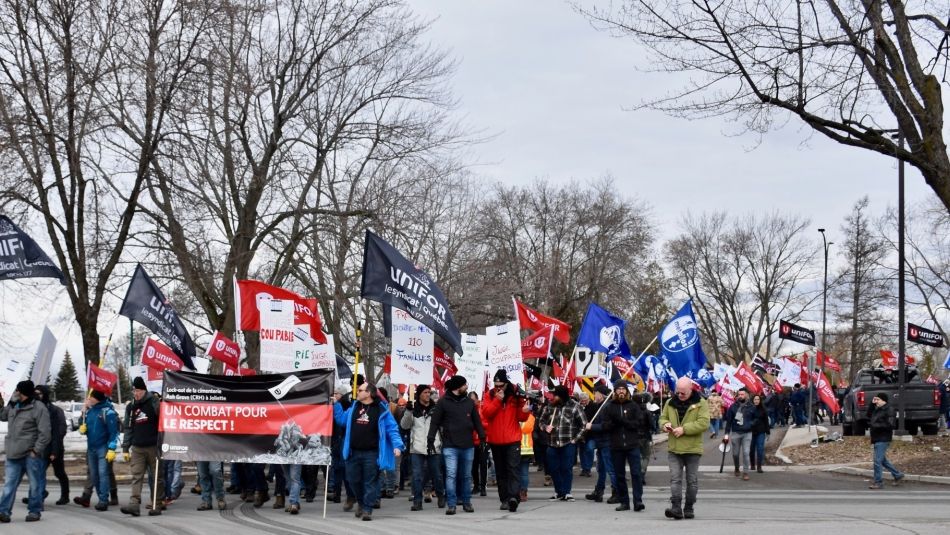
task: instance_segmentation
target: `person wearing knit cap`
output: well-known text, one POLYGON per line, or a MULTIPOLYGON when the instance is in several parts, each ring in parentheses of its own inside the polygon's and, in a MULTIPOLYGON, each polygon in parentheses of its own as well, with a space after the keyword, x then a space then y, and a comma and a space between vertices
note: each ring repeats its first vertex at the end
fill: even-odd
POLYGON ((574 501, 572 494, 573 468, 576 457, 577 440, 587 424, 587 417, 579 404, 573 400, 567 387, 560 385, 554 388, 554 400, 542 410, 539 419, 540 426, 550 435, 546 456, 546 465, 550 471, 554 485, 555 493, 549 500, 574 501))
POLYGON ((883 489, 883 469, 887 469, 894 479, 894 486, 898 485, 906 476, 901 472, 887 459, 886 454, 893 437, 893 431, 897 426, 893 409, 889 404, 889 399, 887 393, 877 393, 872 399, 872 404, 868 411, 868 418, 873 457, 873 474, 874 480, 869 488, 875 490, 883 489))
MULTIPOLYGON (((140 375, 133 378, 133 401, 127 404, 124 417, 123 452, 124 460, 129 464, 132 477, 132 489, 129 503, 120 509, 122 513, 138 517, 140 513, 142 485, 147 481, 146 474, 150 475, 149 480, 157 476, 157 492, 151 487, 150 492, 155 492, 151 502, 153 506, 149 512, 150 516, 160 515, 162 508, 157 502, 164 497, 165 491, 164 470, 156 470, 156 461, 159 457, 158 444, 159 433, 158 429, 160 400, 158 394, 148 391, 146 383, 140 375)), ((202 482, 202 493, 207 492, 210 500, 211 482, 202 482)), ((199 462, 199 478, 201 473, 201 462, 199 462)), ((223 503, 223 490, 219 503, 223 503)), ((221 483, 219 472, 218 477, 219 488, 221 483)))
POLYGON ((87 462, 89 470, 90 484, 96 492, 99 500, 95 507, 96 511, 107 511, 110 501, 110 488, 109 465, 115 459, 119 433, 118 416, 112 404, 102 392, 93 389, 85 403, 86 408, 84 421, 87 441, 87 462))
MULTIPOLYGON (((54 474, 60 483, 61 497, 56 501, 56 505, 66 505, 69 501, 69 479, 65 469, 64 458, 64 439, 67 432, 67 419, 63 410, 50 400, 50 388, 46 385, 36 385, 34 392, 36 401, 44 404, 49 412, 51 431, 51 441, 43 455, 47 467, 52 465, 54 474)), ((22 503, 28 504, 30 497, 23 498, 22 503)), ((48 491, 43 494, 44 501, 48 495, 48 491)))
POLYGON ((462 375, 455 375, 445 383, 446 393, 436 404, 428 431, 427 450, 434 451, 437 435, 442 437, 442 454, 446 469, 446 515, 455 515, 457 504, 461 503, 464 511, 468 513, 475 512, 471 502, 472 486, 472 464, 474 456, 474 434, 484 443, 485 434, 478 411, 474 403, 467 395, 467 381, 462 375), (461 495, 456 491, 461 488, 461 495), (458 484, 459 477, 463 481, 458 484))
POLYGON ((497 489, 502 508, 515 513, 520 502, 521 487, 520 466, 521 423, 527 420, 531 410, 526 404, 526 398, 516 395, 516 389, 509 380, 505 369, 498 369, 493 377, 493 389, 487 392, 483 401, 482 414, 487 424, 486 437, 493 459, 496 472, 497 489))
POLYGON ((46 480, 46 467, 44 453, 51 441, 51 427, 49 413, 44 403, 34 400, 34 384, 27 380, 18 383, 9 403, 0 410, 0 421, 7 422, 7 433, 5 439, 5 447, 6 459, 3 490, 0 496, 0 522, 7 523, 11 521, 11 514, 16 492, 24 471, 29 479, 29 493, 27 522, 40 521, 46 480))
POLYGON ((603 427, 604 415, 601 406, 606 403, 611 391, 605 383, 598 383, 594 388, 594 399, 585 408, 585 413, 588 417, 588 424, 585 434, 587 441, 594 444, 597 455, 597 479, 593 492, 585 495, 585 499, 597 502, 602 502, 608 476, 612 491, 607 503, 620 503, 616 493, 616 484, 610 449, 610 435, 603 427))

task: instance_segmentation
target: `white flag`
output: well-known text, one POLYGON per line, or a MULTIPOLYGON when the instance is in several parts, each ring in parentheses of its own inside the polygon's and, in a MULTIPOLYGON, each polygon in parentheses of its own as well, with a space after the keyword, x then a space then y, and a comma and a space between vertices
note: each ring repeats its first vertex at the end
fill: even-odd
POLYGON ((302 381, 295 375, 290 375, 278 385, 268 389, 275 399, 280 400, 295 386, 302 381))

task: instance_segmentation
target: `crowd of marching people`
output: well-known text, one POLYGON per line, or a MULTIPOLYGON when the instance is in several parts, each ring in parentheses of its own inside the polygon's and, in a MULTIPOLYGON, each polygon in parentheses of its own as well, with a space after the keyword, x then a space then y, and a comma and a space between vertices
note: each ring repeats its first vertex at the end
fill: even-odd
MULTIPOLYGON (((227 509, 229 493, 260 508, 272 500, 272 507, 299 515, 302 501, 311 502, 316 498, 320 470, 326 470, 328 500, 367 522, 386 500, 408 487, 409 512, 433 507, 449 515, 474 512, 473 496, 485 497, 494 485, 499 508, 513 514, 528 498, 530 470, 544 472, 544 485, 551 487, 550 501, 573 502, 574 466, 580 465, 579 477, 596 477, 593 490, 584 499, 616 505, 616 511, 644 511, 643 484, 653 452, 653 435, 659 431, 668 435, 672 506, 664 512, 669 519, 693 518, 698 487, 698 464, 704 438, 719 439, 731 446, 736 476, 748 481, 750 472, 762 472, 766 439, 773 427, 803 423, 807 393, 799 384, 786 393, 752 394, 741 388, 727 407, 719 392, 700 393, 689 379, 682 378, 662 407, 622 379, 611 386, 597 382, 592 395, 574 394, 562 385, 545 394, 524 391, 499 370, 482 396, 470 391, 466 379, 458 374, 445 383, 442 395, 428 385, 417 385, 411 400, 401 395, 391 401, 389 392, 359 378, 354 396, 346 384, 338 386, 334 395, 332 461, 330 467, 196 462, 198 480, 191 492, 200 495, 199 511, 227 509)), ((161 459, 159 425, 160 394, 148 391, 142 378, 133 380, 133 398, 120 417, 110 399, 96 390, 89 393, 79 431, 86 437, 87 484, 73 502, 102 512, 119 504, 114 465, 119 450, 131 476, 131 496, 119 511, 130 516, 160 515, 183 493, 182 462, 161 459), (147 485, 150 499, 142 500, 147 485)), ((0 502, 0 522, 9 522, 16 490, 24 474, 29 481, 27 522, 40 520, 46 497, 46 470, 50 465, 61 486, 56 506, 70 503, 70 485, 64 466, 66 420, 62 410, 49 402, 49 389, 23 380, 0 413, 0 420, 7 421, 5 482, 0 502)))

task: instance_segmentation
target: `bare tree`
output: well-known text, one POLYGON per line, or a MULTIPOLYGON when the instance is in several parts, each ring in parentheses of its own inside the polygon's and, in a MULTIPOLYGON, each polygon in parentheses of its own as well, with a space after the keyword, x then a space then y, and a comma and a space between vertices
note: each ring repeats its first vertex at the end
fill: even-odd
POLYGON ((818 292, 806 290, 804 283, 814 276, 815 246, 801 235, 809 222, 801 218, 774 213, 766 216, 748 216, 730 220, 724 212, 697 216, 687 215, 682 222, 683 233, 667 245, 666 260, 670 267, 670 276, 681 292, 693 299, 702 332, 716 361, 721 363, 724 358, 743 360, 758 353, 770 358, 779 350, 771 343, 780 319, 796 319, 813 303, 818 292))
POLYGON ((678 2, 663 0, 623 0, 607 8, 580 9, 595 25, 640 42, 652 52, 652 65, 659 71, 688 74, 686 86, 670 95, 646 102, 645 106, 685 117, 727 116, 742 122, 747 129, 761 133, 788 117, 799 119, 815 131, 837 142, 904 160, 917 167, 946 208, 950 209, 950 162, 944 137, 942 90, 948 67, 947 3, 924 0, 910 6, 898 0, 828 1, 739 0, 678 2), (882 130, 898 128, 910 146, 905 150, 882 130))

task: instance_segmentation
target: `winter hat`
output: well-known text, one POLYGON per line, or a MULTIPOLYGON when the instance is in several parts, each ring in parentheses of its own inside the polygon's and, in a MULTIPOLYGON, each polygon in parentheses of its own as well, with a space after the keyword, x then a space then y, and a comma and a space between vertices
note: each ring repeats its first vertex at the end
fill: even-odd
POLYGON ((459 375, 455 375, 446 381, 444 385, 446 391, 453 391, 457 390, 468 383, 464 376, 459 375))
POLYGON ((509 382, 506 371, 503 369, 498 369, 495 374, 493 378, 493 382, 502 382, 507 383, 509 382))
POLYGON ((877 397, 886 403, 889 402, 889 398, 887 394, 885 393, 877 393, 876 396, 877 397))
POLYGON ((426 391, 431 391, 431 387, 429 385, 425 385, 423 384, 424 385, 419 385, 416 387, 415 394, 415 401, 418 401, 420 398, 422 393, 426 391))
POLYGON ((35 395, 35 386, 33 382, 29 380, 18 382, 15 390, 25 397, 32 399, 35 395))
POLYGON ((619 388, 627 389, 629 392, 629 386, 626 380, 619 380, 615 382, 613 386, 614 390, 616 390, 619 388))
POLYGON ((97 390, 93 390, 90 396, 100 402, 105 400, 106 398, 105 394, 97 390))
POLYGON ((147 390, 146 384, 144 380, 141 376, 137 376, 132 380, 132 385, 133 389, 140 390, 147 390))
POLYGON ((567 387, 561 385, 557 385, 553 390, 554 396, 561 399, 565 402, 570 398, 570 393, 567 387))

